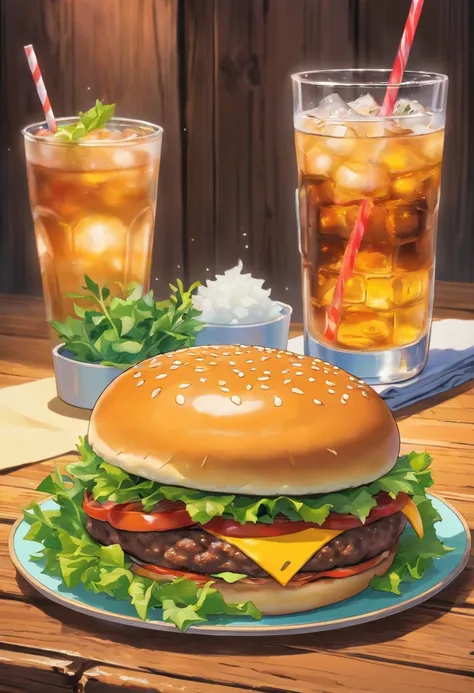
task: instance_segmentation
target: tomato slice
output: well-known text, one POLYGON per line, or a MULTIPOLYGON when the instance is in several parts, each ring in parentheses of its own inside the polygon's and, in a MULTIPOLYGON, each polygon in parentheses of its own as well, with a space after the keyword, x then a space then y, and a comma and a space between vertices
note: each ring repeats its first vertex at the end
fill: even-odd
POLYGON ((116 529, 134 532, 149 531, 164 531, 181 528, 196 524, 191 518, 185 507, 177 510, 172 510, 144 513, 141 503, 132 503, 120 508, 115 508, 111 509, 108 515, 108 521, 110 525, 116 529))
POLYGON ((344 530, 360 527, 396 513, 408 502, 410 496, 400 492, 394 500, 387 494, 380 494, 377 498, 377 506, 373 508, 364 524, 357 518, 349 514, 330 514, 322 525, 315 523, 299 521, 292 521, 285 518, 276 518, 272 524, 255 523, 240 524, 234 521, 218 517, 214 518, 202 527, 212 533, 236 538, 257 537, 273 537, 300 532, 310 528, 344 530))
POLYGON ((132 572, 151 579, 158 580, 160 576, 170 576, 175 579, 182 577, 184 577, 197 583, 206 583, 211 579, 210 576, 189 572, 157 566, 152 564, 140 565, 134 563, 131 568, 132 572))
POLYGON ((92 518, 103 521, 107 521, 109 513, 112 508, 117 506, 117 504, 110 501, 105 501, 103 504, 93 499, 92 494, 90 496, 85 490, 83 502, 83 508, 86 514, 92 518))

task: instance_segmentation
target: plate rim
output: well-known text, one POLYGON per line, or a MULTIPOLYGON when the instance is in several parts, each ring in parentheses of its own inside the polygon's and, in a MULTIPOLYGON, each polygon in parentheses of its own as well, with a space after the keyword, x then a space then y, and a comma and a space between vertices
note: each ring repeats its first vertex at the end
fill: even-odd
MULTIPOLYGON (((325 621, 317 624, 290 624, 282 626, 260 625, 258 621, 250 625, 212 625, 190 626, 184 634, 196 634, 218 636, 249 636, 299 634, 314 632, 320 632, 353 626, 381 619, 394 614, 400 613, 425 601, 441 591, 455 580, 464 569, 469 559, 471 550, 471 530, 464 517, 450 502, 434 493, 429 493, 427 496, 438 500, 454 513, 463 526, 466 542, 465 550, 455 568, 445 577, 430 588, 403 602, 359 615, 325 621)), ((29 573, 18 557, 14 545, 15 535, 24 518, 20 516, 12 526, 8 539, 8 547, 10 558, 15 568, 21 576, 41 594, 50 600, 74 611, 110 622, 153 630, 181 633, 174 624, 154 619, 142 620, 137 616, 119 615, 91 605, 75 601, 46 586, 29 573)), ((42 501, 40 505, 55 498, 49 496, 42 501)))

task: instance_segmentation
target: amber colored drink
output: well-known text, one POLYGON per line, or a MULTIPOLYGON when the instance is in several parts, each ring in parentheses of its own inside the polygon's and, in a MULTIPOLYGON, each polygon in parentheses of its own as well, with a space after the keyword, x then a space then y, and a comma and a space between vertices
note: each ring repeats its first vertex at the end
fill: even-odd
POLYGON ((67 292, 80 292, 85 273, 101 286, 135 281, 148 288, 150 271, 162 135, 162 129, 154 125, 123 119, 112 119, 106 129, 91 133, 85 139, 70 143, 59 141, 43 128, 32 125, 24 131, 29 191, 47 315, 48 320, 62 320, 73 313, 73 299, 66 296, 67 292))
POLYGON ((427 128, 366 120, 340 123, 323 122, 303 115, 295 132, 299 179, 299 200, 306 327, 314 339, 339 349, 360 350, 383 350, 415 343, 428 332, 430 324, 435 253, 435 240, 444 132, 442 128, 432 131, 427 128), (326 310, 333 300, 336 282, 340 272, 342 258, 363 198, 372 200, 374 204, 351 277, 344 288, 341 318, 335 340, 328 341, 325 336, 326 310))

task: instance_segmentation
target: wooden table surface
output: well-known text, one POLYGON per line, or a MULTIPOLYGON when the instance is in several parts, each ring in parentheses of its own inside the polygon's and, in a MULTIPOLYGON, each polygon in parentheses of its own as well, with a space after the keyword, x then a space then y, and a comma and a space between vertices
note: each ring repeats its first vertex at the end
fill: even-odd
MULTIPOLYGON (((3 473, 0 478, 0 690, 17 693, 96 692, 228 693, 254 690, 269 693, 311 693, 428 691, 449 693, 474 691, 474 559, 452 585, 429 601, 406 612, 373 623, 319 634, 271 638, 219 638, 166 634, 110 624, 81 615, 46 600, 17 575, 8 557, 7 538, 13 522, 21 515, 21 507, 42 496, 33 490, 58 462, 61 468, 75 456, 69 455, 3 473)), ((433 458, 436 493, 452 502, 474 529, 474 389, 470 383, 397 414, 402 437, 402 451, 427 448, 433 458)), ((41 300, 0 296, 0 387, 50 375, 52 371, 41 300)), ((474 285, 438 283, 435 316, 474 319, 474 285)))

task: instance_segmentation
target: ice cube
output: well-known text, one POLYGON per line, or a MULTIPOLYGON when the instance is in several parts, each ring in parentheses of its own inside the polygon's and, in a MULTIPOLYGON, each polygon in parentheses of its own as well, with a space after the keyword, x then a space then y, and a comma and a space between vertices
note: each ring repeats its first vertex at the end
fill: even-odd
POLYGON ((334 177, 335 184, 334 195, 334 199, 336 203, 345 204, 359 200, 367 195, 373 198, 379 199, 387 197, 389 192, 389 180, 385 170, 381 167, 366 163, 352 162, 344 164, 338 169, 334 177))
POLYGON ((308 112, 308 114, 313 116, 322 120, 330 118, 335 119, 344 119, 352 115, 359 116, 351 108, 337 93, 333 93, 322 99, 317 107, 308 112))
POLYGON ((388 310, 392 307, 393 297, 392 280, 389 278, 377 278, 373 277, 366 280, 366 288, 367 292, 365 304, 367 307, 373 310, 388 310))
POLYGON ((339 343, 347 347, 355 349, 372 349, 387 345, 390 340, 393 328, 393 314, 391 311, 375 313, 364 307, 351 307, 343 309, 341 322, 338 329, 337 338, 339 343))
POLYGON ((342 124, 322 124, 318 130, 318 134, 323 135, 324 139, 319 142, 327 150, 332 154, 340 156, 348 156, 352 151, 356 144, 356 139, 357 135, 354 129, 342 124))
POLYGON ((361 250, 357 253, 355 261, 354 269, 367 277, 374 276, 390 276, 392 269, 392 255, 390 245, 383 249, 387 252, 381 252, 379 249, 361 250))
POLYGON ((330 155, 322 152, 318 145, 316 146, 305 155, 305 173, 312 175, 319 176, 328 177, 332 169, 336 163, 330 155))
POLYGON ((393 343, 398 346, 404 346, 410 344, 419 340, 428 327, 428 305, 424 300, 405 308, 398 308, 394 313, 394 320, 393 343))
POLYGON ((380 108, 379 104, 374 99, 371 94, 368 93, 359 97, 354 101, 348 103, 348 106, 354 110, 361 115, 365 116, 372 115, 378 115, 380 108))
POLYGON ((409 239, 416 239, 422 230, 423 224, 423 213, 419 210, 417 205, 396 204, 389 209, 386 224, 386 228, 391 237, 397 242, 402 241, 406 243, 409 239))
POLYGON ((399 306, 404 306, 422 300, 427 296, 429 281, 429 270, 421 270, 403 274, 393 279, 393 291, 394 303, 399 306))
POLYGON ((411 100, 402 98, 402 99, 397 100, 393 112, 393 116, 402 116, 416 114, 423 114, 423 115, 427 113, 424 107, 416 100, 411 100))

